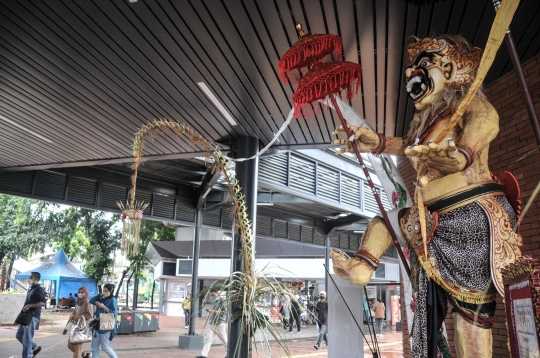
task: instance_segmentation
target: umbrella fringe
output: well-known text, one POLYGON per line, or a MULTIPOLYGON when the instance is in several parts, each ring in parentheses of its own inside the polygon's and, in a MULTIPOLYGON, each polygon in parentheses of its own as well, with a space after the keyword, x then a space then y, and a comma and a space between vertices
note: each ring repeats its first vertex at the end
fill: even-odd
POLYGON ((337 60, 341 57, 342 51, 342 41, 340 37, 335 35, 314 35, 315 37, 305 40, 301 40, 281 57, 279 64, 279 78, 286 84, 297 85, 300 79, 300 73, 304 74, 309 70, 306 68, 318 62, 328 62, 337 60))
POLYGON ((348 62, 336 67, 329 71, 318 76, 304 84, 301 84, 293 95, 294 115, 297 119, 301 116, 308 118, 314 114, 320 114, 320 108, 314 109, 312 105, 321 100, 325 99, 328 95, 335 94, 339 95, 343 99, 350 100, 358 93, 361 73, 361 69, 358 65, 354 66, 350 66, 348 62))

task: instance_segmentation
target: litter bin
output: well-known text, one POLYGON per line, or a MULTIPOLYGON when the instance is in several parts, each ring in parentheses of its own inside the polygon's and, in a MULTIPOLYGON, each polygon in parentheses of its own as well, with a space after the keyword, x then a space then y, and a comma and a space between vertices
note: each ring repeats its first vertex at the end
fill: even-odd
POLYGON ((143 313, 143 320, 142 331, 144 332, 148 332, 152 329, 150 329, 151 321, 151 317, 152 317, 150 313, 143 313))
POLYGON ((131 312, 120 312, 117 316, 117 334, 131 334, 133 331, 133 313, 131 312))
POLYGON ((396 331, 402 331, 402 322, 400 321, 398 322, 396 322, 396 331))
POLYGON ((157 331, 159 328, 159 313, 151 313, 150 330, 151 331, 157 331))
POLYGON ((143 313, 139 312, 133 312, 133 328, 132 332, 142 332, 143 330, 143 325, 144 317, 143 313))

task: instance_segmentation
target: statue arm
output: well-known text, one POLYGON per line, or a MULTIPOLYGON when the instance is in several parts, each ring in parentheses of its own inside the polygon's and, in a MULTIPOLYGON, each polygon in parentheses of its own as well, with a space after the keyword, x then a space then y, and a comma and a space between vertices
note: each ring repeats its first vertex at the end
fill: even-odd
MULTIPOLYGON (((386 137, 383 135, 375 132, 368 128, 349 125, 349 130, 353 133, 354 139, 360 153, 367 153, 380 154, 382 153, 399 156, 403 156, 405 147, 404 139, 400 137, 386 137)), ((354 152, 349 139, 340 139, 334 140, 334 144, 341 145, 347 145, 338 151, 338 155, 347 152, 354 152)), ((335 134, 346 136, 346 132, 341 125, 335 132, 335 134)))
POLYGON ((392 244, 391 236, 384 222, 381 218, 374 218, 367 227, 362 239, 362 245, 353 258, 348 257, 344 252, 333 250, 331 253, 334 271, 337 275, 345 279, 349 279, 356 285, 364 286, 368 284, 372 276, 378 265, 379 260, 392 244))

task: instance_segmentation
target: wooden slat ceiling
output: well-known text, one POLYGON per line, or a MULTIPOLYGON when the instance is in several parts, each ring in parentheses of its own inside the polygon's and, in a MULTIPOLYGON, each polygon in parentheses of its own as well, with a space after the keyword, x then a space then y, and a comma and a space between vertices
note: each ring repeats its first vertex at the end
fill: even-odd
MULTIPOLYGON (((35 166, 130 157, 132 136, 142 124, 155 118, 167 118, 187 123, 209 139, 223 144, 243 135, 260 137, 262 145, 268 143, 284 121, 291 107, 292 87, 279 82, 277 67, 279 59, 296 41, 295 20, 313 33, 333 33, 342 36, 344 43, 344 60, 362 63, 364 71, 361 92, 351 103, 377 130, 388 135, 402 135, 414 111, 403 85, 403 49, 412 34, 420 37, 440 33, 462 34, 477 46, 484 46, 494 15, 492 0, 450 0, 420 7, 398 0, 377 1, 373 0, 140 0, 134 4, 124 0, 29 0, 0 1, 0 168, 35 166), (197 82, 205 82, 239 124, 232 127, 199 88, 197 82)), ((289 147, 331 143, 337 121, 333 113, 325 112, 315 118, 294 120, 281 137, 278 145, 289 147)), ((521 61, 525 61, 538 54, 540 47, 539 22, 540 2, 536 0, 523 0, 512 26, 521 61)), ((173 135, 159 137, 146 146, 145 156, 200 152, 201 148, 173 135)), ((490 83, 512 70, 507 49, 503 46, 485 82, 490 83)))

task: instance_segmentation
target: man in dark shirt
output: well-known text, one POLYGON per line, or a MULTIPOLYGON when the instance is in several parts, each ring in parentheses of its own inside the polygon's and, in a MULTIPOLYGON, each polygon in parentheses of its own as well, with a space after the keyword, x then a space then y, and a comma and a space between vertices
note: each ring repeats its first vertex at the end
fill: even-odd
POLYGON ((28 291, 26 299, 22 311, 26 312, 30 310, 33 314, 32 319, 28 326, 19 325, 16 335, 16 338, 23 346, 22 358, 31 358, 36 356, 41 351, 42 347, 37 345, 33 341, 34 332, 36 327, 39 322, 41 313, 41 307, 45 306, 46 298, 43 288, 38 283, 41 276, 39 272, 31 272, 28 282, 31 286, 28 291))
POLYGON ((328 304, 326 300, 326 292, 322 290, 319 294, 319 299, 316 305, 317 324, 319 328, 319 333, 317 343, 314 347, 315 349, 319 349, 321 345, 323 339, 324 339, 326 347, 328 346, 327 334, 328 328, 328 304))

